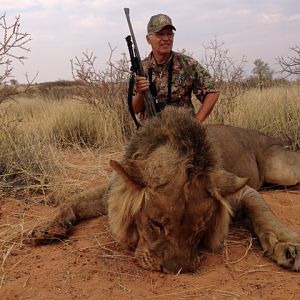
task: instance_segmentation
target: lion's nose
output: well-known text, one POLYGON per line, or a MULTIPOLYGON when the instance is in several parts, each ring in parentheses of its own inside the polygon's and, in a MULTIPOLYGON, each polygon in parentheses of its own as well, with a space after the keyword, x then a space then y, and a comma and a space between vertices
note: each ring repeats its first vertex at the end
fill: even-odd
POLYGON ((163 272, 167 273, 172 274, 186 273, 194 271, 194 270, 191 265, 186 263, 187 262, 182 262, 182 261, 176 258, 172 258, 167 260, 163 263, 162 268, 163 272))

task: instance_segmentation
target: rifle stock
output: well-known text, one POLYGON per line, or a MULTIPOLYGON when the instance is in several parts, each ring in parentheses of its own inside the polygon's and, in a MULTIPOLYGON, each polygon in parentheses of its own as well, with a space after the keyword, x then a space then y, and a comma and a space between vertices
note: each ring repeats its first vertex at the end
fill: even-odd
MULTIPOLYGON (((134 48, 133 50, 132 50, 130 37, 127 37, 126 40, 128 45, 131 61, 132 66, 131 70, 139 76, 146 77, 146 76, 142 63, 140 55, 135 37, 132 26, 129 13, 129 8, 124 8, 124 10, 129 28, 134 48)), ((155 100, 153 96, 151 94, 149 90, 144 94, 144 100, 145 110, 147 117, 151 117, 155 116, 157 112, 155 100)))

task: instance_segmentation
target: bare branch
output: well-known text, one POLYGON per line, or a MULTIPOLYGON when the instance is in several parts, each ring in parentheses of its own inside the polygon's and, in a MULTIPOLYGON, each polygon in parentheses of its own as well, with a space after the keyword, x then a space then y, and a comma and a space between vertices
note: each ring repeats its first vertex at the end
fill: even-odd
POLYGON ((125 54, 122 55, 121 59, 116 62, 113 62, 113 54, 116 49, 109 44, 110 50, 110 55, 107 64, 108 67, 104 70, 97 70, 96 66, 96 57, 93 52, 91 54, 87 51, 83 52, 81 58, 75 57, 75 59, 71 61, 71 70, 74 80, 79 83, 78 88, 78 99, 91 105, 96 107, 103 103, 103 99, 111 98, 112 102, 119 96, 125 98, 129 73, 129 66, 125 54), (120 95, 116 95, 116 93, 120 93, 120 95))
POLYGON ((107 67, 103 70, 99 70, 96 66, 96 57, 93 52, 90 55, 88 51, 82 53, 82 58, 75 57, 75 59, 71 60, 71 69, 73 77, 77 85, 76 95, 75 99, 91 106, 93 110, 109 115, 110 112, 118 116, 118 122, 122 122, 121 130, 126 137, 132 132, 132 124, 128 110, 127 102, 128 82, 130 73, 129 62, 124 53, 119 60, 113 62, 113 55, 116 49, 109 44, 110 52, 109 58, 107 63, 107 67))
POLYGON ((20 16, 17 16, 12 24, 8 25, 6 19, 6 15, 4 14, 0 16, 0 104, 9 99, 11 99, 15 96, 28 90, 30 85, 36 77, 32 80, 29 80, 26 74, 27 84, 24 89, 19 89, 15 86, 9 86, 8 83, 13 77, 13 69, 12 65, 13 61, 17 61, 21 63, 26 59, 25 55, 19 53, 28 52, 31 50, 26 46, 31 40, 30 34, 21 32, 20 29, 20 16))
POLYGON ((281 68, 281 71, 279 72, 287 74, 286 77, 293 75, 300 75, 300 46, 296 45, 296 46, 290 48, 290 49, 293 53, 293 56, 284 57, 282 56, 277 58, 277 62, 278 62, 281 68))
POLYGON ((221 90, 222 103, 223 103, 222 107, 225 107, 227 111, 220 111, 217 109, 214 110, 214 114, 217 114, 216 118, 222 123, 226 117, 226 114, 230 113, 234 108, 235 103, 234 99, 245 91, 245 85, 243 84, 244 70, 244 66, 246 62, 245 56, 238 60, 233 60, 229 53, 229 49, 225 48, 224 42, 219 42, 216 38, 204 46, 204 55, 201 61, 202 65, 207 69, 213 78, 217 87, 221 90))

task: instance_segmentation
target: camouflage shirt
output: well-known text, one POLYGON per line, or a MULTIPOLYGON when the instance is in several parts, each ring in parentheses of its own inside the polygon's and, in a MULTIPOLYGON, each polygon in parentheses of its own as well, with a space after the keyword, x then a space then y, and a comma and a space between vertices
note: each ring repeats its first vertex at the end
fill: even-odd
POLYGON ((193 107, 191 99, 192 91, 197 98, 202 103, 207 93, 213 92, 217 92, 212 79, 207 70, 202 67, 195 59, 181 53, 173 52, 167 63, 160 65, 157 64, 151 52, 149 56, 143 60, 143 66, 147 75, 150 68, 152 71, 152 80, 155 84, 159 103, 166 105, 168 100, 168 78, 170 62, 173 56, 172 84, 171 89, 171 103, 169 104, 180 106, 193 107))

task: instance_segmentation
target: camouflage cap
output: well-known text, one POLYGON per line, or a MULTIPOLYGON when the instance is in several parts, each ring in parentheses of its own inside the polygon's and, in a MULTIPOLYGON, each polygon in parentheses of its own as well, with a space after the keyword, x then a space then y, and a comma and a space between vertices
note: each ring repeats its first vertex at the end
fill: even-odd
POLYGON ((170 17, 164 14, 158 14, 151 17, 147 26, 147 29, 148 33, 154 32, 155 33, 159 32, 161 30, 165 27, 168 26, 172 27, 173 31, 177 29, 173 26, 172 21, 170 17))

